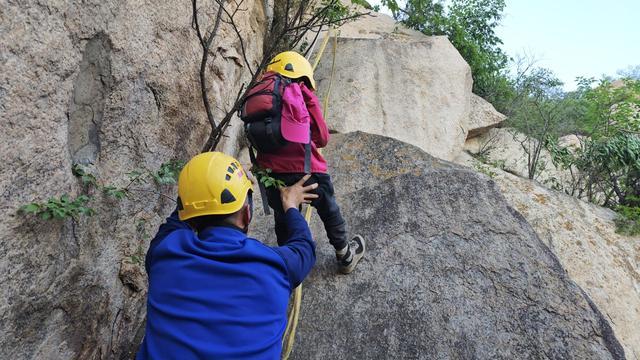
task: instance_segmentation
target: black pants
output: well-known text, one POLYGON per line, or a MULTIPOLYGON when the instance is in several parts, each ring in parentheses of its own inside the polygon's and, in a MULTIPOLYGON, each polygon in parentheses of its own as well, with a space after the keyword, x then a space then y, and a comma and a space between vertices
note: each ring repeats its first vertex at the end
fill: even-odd
MULTIPOLYGON (((337 250, 344 248, 347 244, 347 240, 346 223, 341 215, 339 207, 335 200, 333 186, 329 175, 321 173, 313 173, 311 177, 306 181, 305 186, 316 182, 318 186, 314 191, 319 197, 311 202, 312 206, 317 209, 318 214, 323 222, 328 238, 332 246, 337 250)), ((284 221, 284 215, 279 190, 274 187, 266 188, 269 205, 274 210, 275 228, 278 244, 281 245, 286 240, 287 230, 284 221)), ((305 174, 277 173, 270 174, 273 178, 281 180, 288 186, 294 184, 302 178, 305 174)))

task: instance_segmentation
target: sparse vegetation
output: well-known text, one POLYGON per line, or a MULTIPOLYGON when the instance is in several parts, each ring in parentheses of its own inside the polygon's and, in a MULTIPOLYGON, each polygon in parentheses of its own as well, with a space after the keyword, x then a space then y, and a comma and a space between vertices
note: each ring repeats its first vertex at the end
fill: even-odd
POLYGON ((162 164, 157 171, 143 170, 134 170, 127 173, 129 183, 125 186, 119 186, 112 184, 104 184, 84 166, 77 164, 72 167, 72 173, 81 180, 84 193, 72 199, 67 193, 58 198, 53 197, 44 202, 32 202, 21 207, 18 211, 23 214, 33 214, 44 220, 63 219, 70 218, 77 220, 79 216, 91 216, 97 213, 89 204, 96 199, 96 194, 101 194, 107 198, 118 200, 122 200, 131 196, 131 191, 140 189, 133 189, 133 185, 145 183, 151 179, 158 185, 176 184, 179 173, 184 165, 183 161, 170 161, 162 164))
POLYGON ((91 198, 85 195, 81 195, 73 199, 68 194, 64 194, 59 198, 49 198, 47 202, 41 203, 33 202, 20 207, 19 212, 26 214, 32 214, 38 216, 43 220, 71 218, 75 219, 80 215, 92 216, 96 211, 87 205, 91 198))

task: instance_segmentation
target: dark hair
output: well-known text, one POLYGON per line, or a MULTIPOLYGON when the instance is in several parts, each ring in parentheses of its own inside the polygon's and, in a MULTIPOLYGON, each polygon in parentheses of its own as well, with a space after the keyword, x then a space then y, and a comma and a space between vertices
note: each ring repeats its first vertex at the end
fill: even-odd
POLYGON ((199 232, 203 230, 208 227, 217 226, 222 225, 226 223, 228 218, 236 213, 231 214, 217 215, 208 215, 195 217, 185 221, 197 232, 199 232))

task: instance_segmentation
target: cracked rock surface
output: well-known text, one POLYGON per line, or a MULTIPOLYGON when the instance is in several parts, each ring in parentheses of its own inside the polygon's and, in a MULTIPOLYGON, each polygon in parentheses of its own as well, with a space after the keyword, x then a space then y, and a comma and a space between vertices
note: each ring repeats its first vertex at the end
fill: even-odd
MULTIPOLYGON (((623 359, 624 353, 609 324, 586 294, 568 277, 558 260, 519 213, 509 206, 494 183, 486 177, 465 168, 436 159, 413 146, 385 137, 360 133, 351 133, 344 135, 335 135, 325 152, 341 206, 350 230, 362 234, 368 242, 368 253, 355 272, 347 276, 337 274, 334 255, 318 217, 313 218, 313 231, 317 241, 318 263, 303 285, 303 299, 297 340, 293 355, 297 359, 335 358, 346 359, 531 359, 547 358, 568 359, 623 359)), ((262 234, 273 239, 272 231, 262 234)))

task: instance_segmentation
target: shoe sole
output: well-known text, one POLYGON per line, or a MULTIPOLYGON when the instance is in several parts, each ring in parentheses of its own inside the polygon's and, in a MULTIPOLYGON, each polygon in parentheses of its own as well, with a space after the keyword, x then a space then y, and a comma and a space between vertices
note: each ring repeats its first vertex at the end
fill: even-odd
POLYGON ((363 258, 366 251, 366 243, 363 237, 359 235, 355 235, 361 239, 362 248, 362 252, 358 255, 354 254, 354 257, 351 264, 349 266, 340 268, 340 273, 345 274, 345 275, 351 273, 355 268, 359 261, 363 258))

